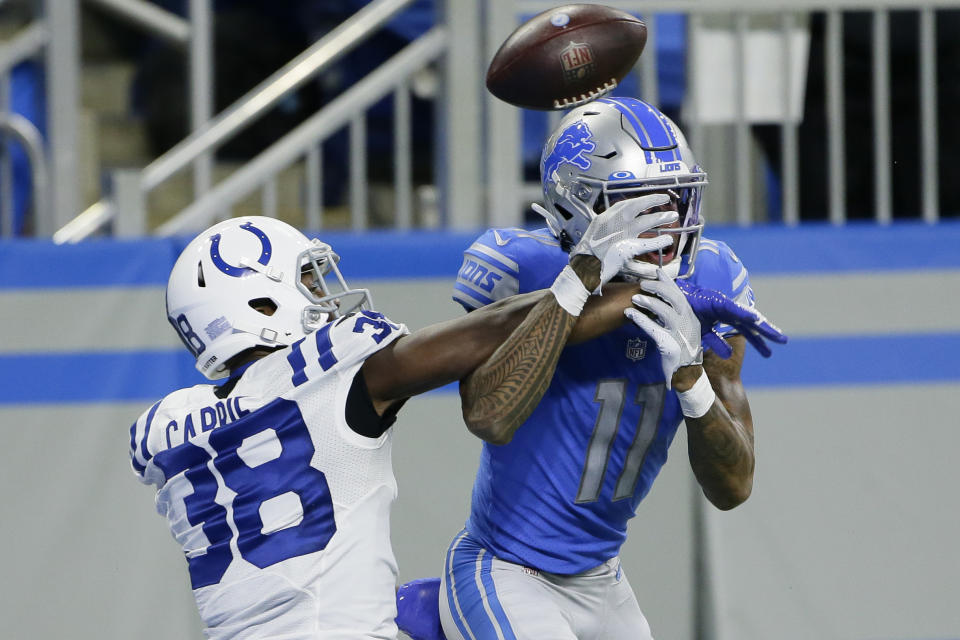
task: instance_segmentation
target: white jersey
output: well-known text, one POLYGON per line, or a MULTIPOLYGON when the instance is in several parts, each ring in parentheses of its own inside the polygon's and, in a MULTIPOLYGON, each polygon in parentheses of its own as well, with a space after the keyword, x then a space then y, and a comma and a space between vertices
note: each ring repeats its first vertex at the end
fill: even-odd
POLYGON ((358 639, 396 638, 395 612, 396 563, 390 543, 389 515, 397 490, 391 462, 391 429, 376 439, 355 434, 346 423, 345 406, 354 376, 365 359, 409 331, 376 313, 364 311, 336 320, 302 340, 253 363, 225 398, 217 397, 215 385, 200 385, 173 392, 145 412, 131 429, 131 463, 140 480, 157 486, 156 506, 185 552, 196 601, 209 638, 358 639))

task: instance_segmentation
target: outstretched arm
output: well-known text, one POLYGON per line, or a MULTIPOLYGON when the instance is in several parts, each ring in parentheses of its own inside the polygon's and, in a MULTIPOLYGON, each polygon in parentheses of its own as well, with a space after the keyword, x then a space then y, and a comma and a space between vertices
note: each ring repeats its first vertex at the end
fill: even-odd
MULTIPOLYGON (((363 373, 375 409, 381 415, 394 403, 434 388, 459 380, 465 421, 470 431, 485 440, 496 443, 506 442, 540 399, 551 377, 560 352, 577 323, 577 317, 563 309, 550 289, 503 299, 456 319, 430 326, 398 340, 370 357, 363 365, 363 373)), ((590 313, 583 326, 588 334, 599 334, 608 325, 621 322, 623 309, 604 304, 602 310, 590 313)), ((599 279, 599 262, 592 258, 580 255, 570 263, 586 287, 595 286, 599 279)))
MULTIPOLYGON (((494 444, 504 444, 510 441, 514 433, 532 412, 548 387, 560 354, 578 319, 565 310, 553 295, 547 295, 533 307, 521 324, 489 358, 461 382, 460 391, 464 420, 471 432, 494 444)), ((571 266, 589 291, 599 285, 599 271, 597 261, 585 256, 575 256, 571 261, 571 266)), ((596 314, 593 319, 602 320, 604 314, 596 314)))
MULTIPOLYGON (((495 387, 489 387, 495 369, 508 366, 508 353, 518 353, 519 346, 527 341, 539 350, 525 352, 528 362, 547 355, 544 365, 552 369, 555 362, 539 347, 543 344, 541 334, 549 332, 548 326, 555 328, 559 306, 549 289, 508 297, 485 306, 459 318, 429 326, 401 339, 370 357, 362 368, 375 410, 382 415, 393 403, 443 385, 464 379, 487 361, 536 307, 536 314, 523 331, 512 338, 511 345, 461 388, 465 406, 472 407, 468 424, 479 437, 498 437, 482 426, 481 414, 490 420, 494 402, 500 411, 510 411, 505 392, 497 393, 495 387), (488 401, 480 400, 480 385, 494 394, 488 401)), ((589 340, 625 324, 623 309, 630 305, 631 296, 639 291, 638 285, 622 283, 605 284, 603 296, 590 296, 579 318, 569 317, 575 321, 567 339, 567 344, 589 340)), ((520 390, 514 386, 526 376, 519 374, 500 380, 516 393, 520 390)), ((561 334, 552 333, 552 342, 561 334)))
MULTIPOLYGON (((590 291, 596 291, 636 255, 656 250, 671 241, 665 236, 638 238, 644 231, 675 221, 677 212, 660 212, 644 216, 648 209, 661 205, 661 195, 651 195, 618 203, 594 219, 572 254, 570 265, 562 271, 549 292, 537 292, 511 298, 472 313, 463 318, 436 325, 399 340, 369 358, 362 368, 373 405, 379 414, 398 401, 455 380, 460 380, 464 419, 471 432, 492 443, 505 444, 533 410, 547 388, 562 348, 574 330, 590 291)), ((585 320, 584 336, 596 335, 621 323, 622 307, 601 303, 585 320)))

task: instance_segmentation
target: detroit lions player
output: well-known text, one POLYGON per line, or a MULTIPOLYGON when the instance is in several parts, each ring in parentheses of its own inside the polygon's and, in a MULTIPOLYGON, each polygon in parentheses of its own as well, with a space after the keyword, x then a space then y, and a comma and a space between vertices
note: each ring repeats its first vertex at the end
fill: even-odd
POLYGON ((582 244, 551 288, 491 305, 486 310, 413 333, 371 310, 368 291, 348 288, 331 248, 272 218, 235 218, 213 226, 188 244, 171 271, 166 298, 168 318, 206 377, 223 381, 174 391, 148 409, 131 428, 131 463, 141 481, 157 486, 156 505, 185 554, 196 601, 209 638, 355 639, 396 637, 395 610, 396 565, 389 541, 389 510, 396 493, 390 457, 394 415, 408 397, 459 379, 465 416, 476 435, 495 442, 507 440, 538 402, 566 339, 591 339, 611 318, 621 317, 624 304, 595 296, 582 323, 577 320, 592 291, 614 276, 629 257, 668 245, 660 238, 637 239, 642 232, 674 220, 675 214, 642 215, 654 200, 612 208, 587 231, 582 244))
POLYGON ((611 98, 595 101, 567 113, 546 144, 540 165, 546 207, 534 206, 549 224, 545 230, 490 229, 466 250, 452 297, 470 312, 511 295, 538 289, 551 283, 593 219, 623 202, 660 195, 664 204, 649 210, 678 212, 678 220, 654 231, 672 239, 666 247, 624 262, 622 288, 605 287, 604 296, 626 295, 633 303, 622 326, 591 341, 565 348, 540 404, 506 446, 484 444, 467 524, 447 550, 439 599, 443 631, 450 640, 572 640, 576 639, 635 640, 653 637, 617 556, 626 536, 627 523, 654 483, 681 420, 686 420, 691 467, 708 500, 721 509, 734 508, 750 495, 754 463, 752 421, 740 374, 745 338, 769 356, 764 339, 783 342, 786 338, 756 311, 747 271, 727 244, 702 238, 701 195, 707 180, 677 127, 656 108, 635 99, 611 98), (701 342, 712 350, 704 358, 701 342))

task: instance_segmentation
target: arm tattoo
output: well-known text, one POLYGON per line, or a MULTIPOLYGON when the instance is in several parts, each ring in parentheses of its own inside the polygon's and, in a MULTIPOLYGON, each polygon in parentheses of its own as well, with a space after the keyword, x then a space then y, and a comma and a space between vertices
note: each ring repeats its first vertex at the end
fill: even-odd
POLYGON ((699 418, 685 418, 691 428, 691 440, 695 442, 697 460, 714 467, 733 468, 738 466, 747 458, 752 458, 753 435, 744 429, 737 421, 732 418, 722 405, 715 404, 705 415, 699 418))
POLYGON ((706 496, 720 509, 732 508, 744 500, 750 493, 755 462, 753 426, 749 408, 739 375, 744 345, 739 344, 730 360, 724 361, 717 358, 705 358, 704 368, 719 400, 701 418, 686 418, 688 438, 688 453, 692 468, 706 496))
MULTIPOLYGON (((473 431, 496 431, 495 441, 508 442, 516 430, 535 409, 550 383, 559 357, 578 319, 560 307, 554 296, 548 295, 533 308, 525 319, 488 360, 462 381, 460 387, 464 418, 473 431)), ((598 285, 599 261, 585 256, 577 256, 570 264, 589 290, 598 285)))
POLYGON ((549 385, 557 361, 576 320, 558 305, 552 295, 537 304, 520 326, 487 361, 461 383, 461 393, 465 416, 469 414, 471 423, 486 425, 496 422, 508 424, 509 436, 529 417, 549 385))

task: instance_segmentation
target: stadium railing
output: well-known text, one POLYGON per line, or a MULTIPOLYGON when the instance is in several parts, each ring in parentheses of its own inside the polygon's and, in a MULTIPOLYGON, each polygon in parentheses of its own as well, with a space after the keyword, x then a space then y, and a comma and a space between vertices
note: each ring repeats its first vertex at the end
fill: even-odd
MULTIPOLYGON (((12 111, 11 104, 12 69, 23 62, 34 58, 43 52, 49 41, 48 32, 42 22, 34 22, 21 29, 0 51, 0 127, 4 136, 11 137, 22 144, 30 164, 30 190, 35 196, 32 205, 36 217, 47 217, 46 190, 47 163, 39 133, 34 125, 26 118, 12 111)), ((0 231, 0 237, 10 237, 14 235, 15 226, 14 181, 10 146, 5 141, 0 147, 0 231)))
MULTIPOLYGON (((907 9, 920 15, 917 41, 919 60, 918 217, 931 224, 941 218, 938 146, 937 10, 960 8, 960 0, 717 0, 707 3, 691 0, 604 0, 606 4, 641 14, 648 22, 651 43, 639 64, 643 97, 657 102, 656 84, 643 80, 657 75, 656 16, 680 12, 687 17, 687 80, 681 119, 693 146, 708 163, 718 188, 708 190, 707 198, 720 198, 730 221, 745 227, 767 219, 758 198, 760 178, 751 137, 754 124, 779 126, 780 220, 791 226, 800 222, 800 116, 806 73, 824 76, 826 129, 815 143, 826 146, 826 218, 835 225, 847 222, 849 204, 844 105, 844 16, 853 11, 871 16, 871 116, 875 125, 871 153, 873 219, 882 225, 893 221, 893 178, 890 34, 890 13, 907 9), (725 21, 728 75, 723 116, 711 112, 716 96, 705 94, 703 59, 716 58, 713 47, 717 21, 725 21), (759 31, 771 53, 766 70, 777 83, 761 88, 773 116, 753 114, 756 85, 748 71, 758 58, 753 49, 759 31), (824 67, 807 69, 804 39, 810 14, 816 13, 826 20, 824 67), (733 135, 720 143, 712 134, 719 117, 733 135)), ((411 76, 442 59, 443 83, 437 98, 438 119, 434 178, 442 212, 438 225, 458 229, 521 224, 528 201, 537 197, 537 185, 526 182, 519 146, 523 125, 520 111, 482 92, 484 66, 505 37, 524 17, 558 4, 550 0, 524 0, 465 3, 449 0, 439 3, 438 26, 298 129, 299 137, 287 136, 209 192, 196 180, 196 201, 158 227, 159 233, 180 233, 199 228, 258 190, 262 193, 262 211, 269 216, 276 211, 277 173, 294 162, 303 162, 311 179, 305 181, 304 225, 315 229, 323 225, 322 187, 319 146, 338 129, 348 128, 351 140, 349 157, 350 229, 369 228, 366 170, 366 107, 392 92, 396 99, 394 159, 396 211, 392 224, 400 229, 411 226, 409 90, 411 76)), ((188 139, 138 173, 117 173, 113 197, 100 202, 55 234, 58 242, 85 238, 109 221, 120 235, 146 232, 147 194, 174 173, 208 155, 265 111, 261 100, 273 104, 340 55, 331 46, 354 47, 407 4, 410 0, 375 0, 188 139)))
MULTIPOLYGON (((8 120, 5 128, 23 144, 31 163, 32 190, 35 194, 33 202, 33 226, 37 236, 49 236, 73 217, 80 208, 79 188, 78 123, 80 111, 80 0, 44 0, 37 4, 36 17, 0 48, 0 84, 4 97, 0 102, 0 114, 12 117, 8 98, 10 71, 15 65, 28 60, 43 60, 46 82, 47 153, 33 145, 36 129, 18 120, 8 120)), ((128 23, 189 51, 191 110, 191 129, 199 129, 210 117, 212 98, 210 58, 211 44, 210 20, 211 0, 189 0, 189 19, 184 19, 145 0, 84 0, 89 4, 98 5, 128 23)), ((4 184, 0 215, 5 220, 0 235, 12 236, 12 214, 9 161, 5 156, 0 163, 0 180, 4 184)), ((209 184, 210 158, 200 158, 194 163, 198 184, 209 184)), ((101 205, 96 209, 106 211, 110 209, 101 205)))
MULTIPOLYGON (((828 220, 835 225, 847 222, 847 153, 845 149, 844 93, 843 16, 849 12, 869 13, 872 19, 871 57, 873 140, 873 194, 876 223, 887 224, 893 220, 891 121, 894 115, 891 103, 891 65, 890 52, 890 13, 903 10, 918 12, 919 89, 919 181, 920 219, 932 224, 941 217, 938 174, 937 35, 936 9, 960 9, 957 0, 712 0, 708 3, 695 0, 608 0, 603 3, 644 16, 650 33, 646 50, 638 65, 642 77, 656 78, 656 17, 660 14, 684 13, 688 17, 687 88, 682 116, 693 149, 709 151, 705 131, 712 119, 710 99, 700 94, 707 84, 697 67, 708 57, 715 57, 717 50, 703 51, 711 35, 726 30, 732 46, 732 67, 728 76, 732 110, 727 122, 733 129, 733 144, 725 155, 726 163, 713 162, 709 167, 728 167, 732 170, 730 198, 735 212, 729 221, 744 226, 763 220, 755 205, 755 165, 751 157, 751 125, 765 123, 780 126, 780 165, 782 169, 782 221, 790 226, 798 223, 800 193, 798 128, 806 73, 825 75, 827 128, 818 144, 827 144, 828 220), (794 78, 793 83, 770 77, 780 102, 780 115, 771 118, 752 114, 750 81, 751 37, 759 32, 779 41, 776 47, 766 50, 776 58, 782 78, 794 78), (804 40, 796 35, 808 32, 804 22, 813 12, 826 14, 825 67, 806 69, 804 40), (713 28, 718 20, 726 20, 732 27, 713 28), (758 18, 765 22, 759 30, 751 26, 758 18)), ((489 130, 494 148, 502 148, 519 135, 519 116, 509 110, 492 109, 489 130)), ((499 31, 505 32, 523 16, 538 13, 558 4, 550 0, 516 0, 511 11, 503 10, 490 14, 490 21, 499 21, 499 31)), ((498 183, 488 187, 512 203, 537 194, 537 184, 524 186, 515 167, 509 174, 490 173, 498 183)), ((642 82, 641 96, 657 103, 656 83, 642 82)))
MULTIPOLYGON (((435 29, 338 99, 212 189, 208 179, 202 184, 195 184, 195 201, 158 228, 159 234, 174 234, 203 226, 253 191, 262 190, 264 214, 275 215, 277 198, 276 173, 302 158, 306 162, 308 174, 319 179, 306 181, 306 226, 319 228, 322 218, 322 188, 319 145, 329 136, 349 124, 352 154, 350 187, 352 224, 359 229, 365 227, 366 208, 364 188, 364 111, 392 90, 400 107, 397 111, 397 149, 396 158, 397 188, 405 195, 410 184, 409 151, 409 98, 408 77, 439 56, 445 45, 443 29, 435 29)), ((95 204, 58 231, 54 238, 58 242, 73 242, 89 236, 107 223, 115 220, 121 235, 146 233, 146 211, 148 194, 190 164, 206 157, 268 113, 271 108, 363 42, 413 0, 377 0, 367 5, 211 120, 206 127, 198 130, 140 171, 114 173, 114 195, 95 204)), ((398 197, 398 226, 409 225, 409 197, 398 197)))

